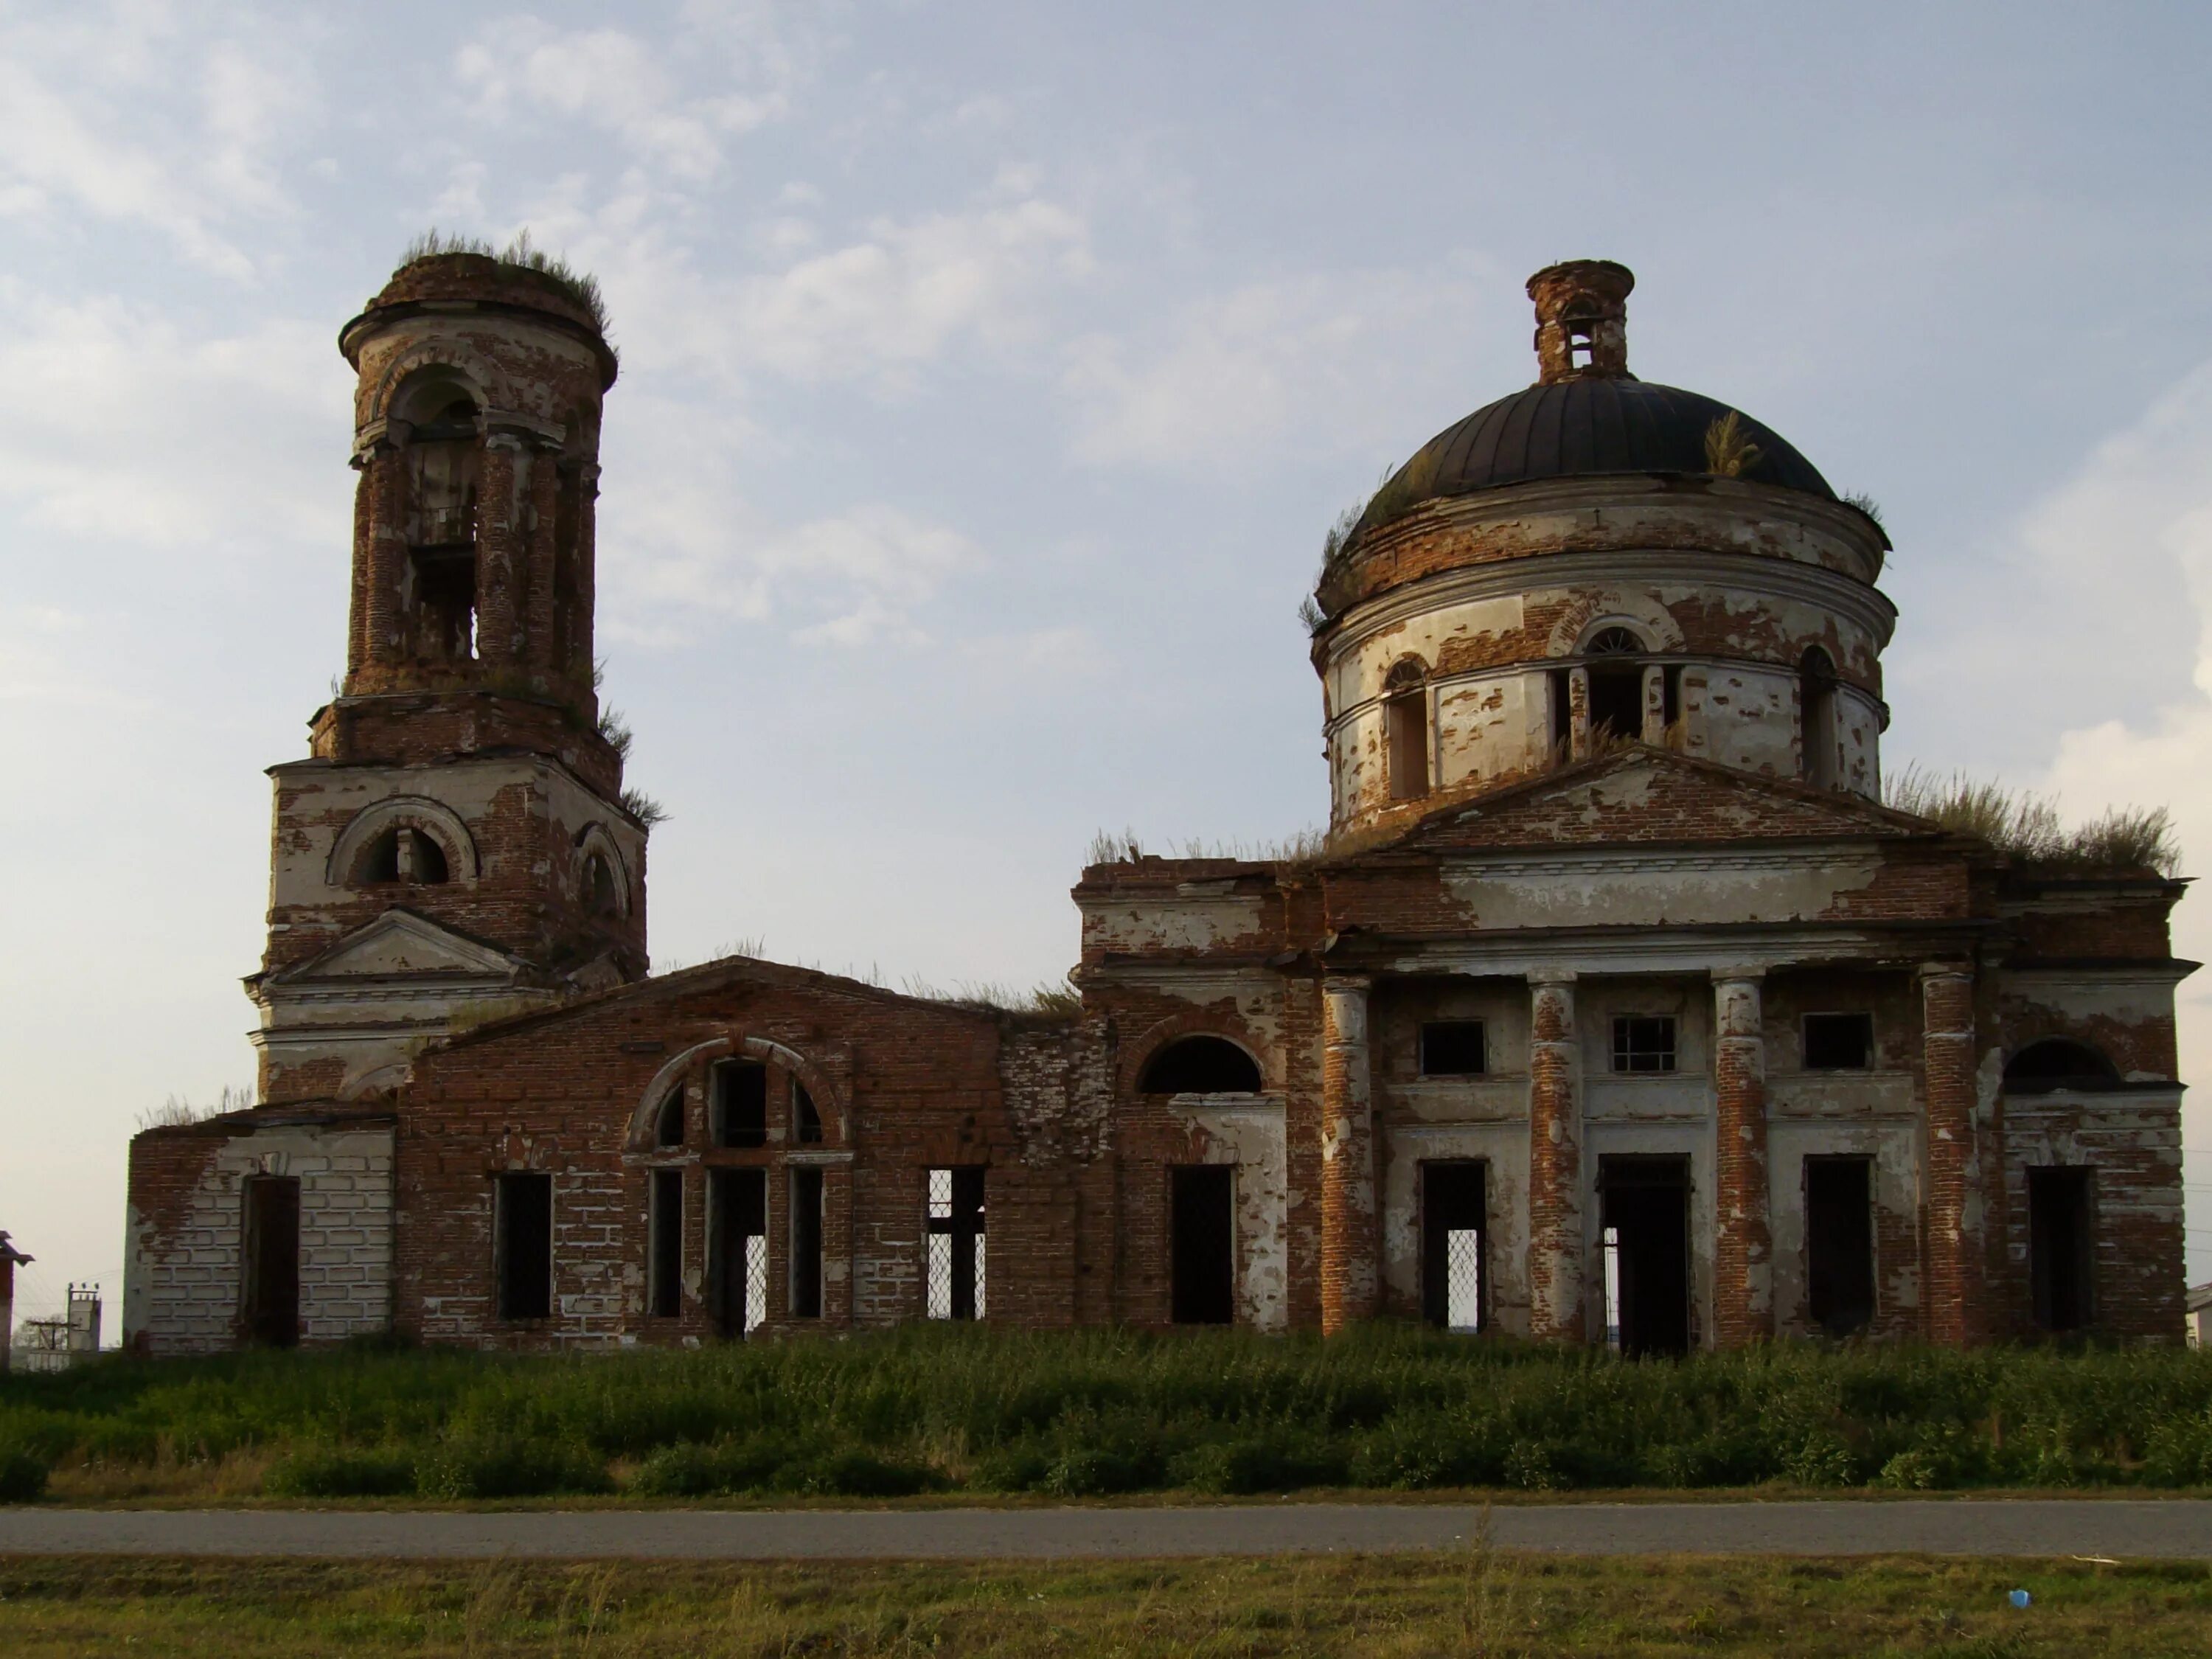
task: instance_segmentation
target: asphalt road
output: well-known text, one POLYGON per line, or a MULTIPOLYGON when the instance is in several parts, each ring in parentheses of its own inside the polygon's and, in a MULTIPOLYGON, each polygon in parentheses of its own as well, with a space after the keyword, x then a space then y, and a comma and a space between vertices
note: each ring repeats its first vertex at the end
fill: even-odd
MULTIPOLYGON (((1228 1507, 902 1510, 477 1512, 149 1510, 0 1508, 0 1555, 63 1553, 449 1559, 471 1558, 787 1559, 1139 1558, 1464 1548, 1483 1524, 1474 1507, 1287 1504, 1228 1507)), ((1947 1554, 1990 1556, 2212 1559, 2212 1502, 2106 1500, 1837 1501, 1788 1503, 1513 1505, 1490 1512, 1491 1540, 1499 1548, 1578 1553, 1947 1554)))

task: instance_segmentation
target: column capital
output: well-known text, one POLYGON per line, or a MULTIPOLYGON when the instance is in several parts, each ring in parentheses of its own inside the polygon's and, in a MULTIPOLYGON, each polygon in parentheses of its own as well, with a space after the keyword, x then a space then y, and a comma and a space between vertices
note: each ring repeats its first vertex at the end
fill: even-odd
POLYGON ((1970 981, 1975 977, 1975 965, 1970 961, 1954 959, 1937 959, 1922 963, 1917 969, 1917 976, 1923 981, 1936 980, 1955 980, 1970 981))
POLYGON ((1713 967, 1709 973, 1710 981, 1716 986, 1734 982, 1743 982, 1755 985, 1762 983, 1768 969, 1763 965, 1713 967))
POLYGON ((1548 966, 1528 969, 1525 976, 1528 983, 1533 987, 1553 987, 1571 988, 1578 980, 1577 971, 1569 968, 1548 966))
POLYGON ((1325 971, 1322 981, 1323 993, 1333 994, 1365 994, 1371 991, 1374 982, 1373 976, 1364 974, 1351 974, 1325 971))

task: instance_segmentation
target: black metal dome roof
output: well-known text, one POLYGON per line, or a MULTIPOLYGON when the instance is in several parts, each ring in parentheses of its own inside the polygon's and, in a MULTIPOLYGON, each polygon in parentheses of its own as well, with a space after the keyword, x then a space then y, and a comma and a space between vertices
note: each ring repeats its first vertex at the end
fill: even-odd
POLYGON ((1622 474, 1709 473, 1706 434, 1734 411, 1739 432, 1758 452, 1735 475, 1747 482, 1797 490, 1832 501, 1835 493, 1816 468, 1784 439, 1763 424, 1701 394, 1619 375, 1590 375, 1530 386, 1476 410, 1431 441, 1380 489, 1366 516, 1378 525, 1427 500, 1543 479, 1622 474))

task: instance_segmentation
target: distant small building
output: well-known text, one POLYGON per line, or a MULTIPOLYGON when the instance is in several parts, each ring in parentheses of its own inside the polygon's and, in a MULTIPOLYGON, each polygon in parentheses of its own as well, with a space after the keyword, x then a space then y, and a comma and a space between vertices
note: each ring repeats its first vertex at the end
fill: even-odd
POLYGON ((2212 1281, 2188 1289, 2185 1294, 2185 1337, 2188 1346, 2200 1347, 2207 1346, 2209 1338, 2212 1338, 2212 1281))
POLYGON ((26 1372, 62 1371, 99 1353, 102 1318, 102 1299, 98 1285, 68 1287, 67 1313, 60 1318, 25 1321, 13 1347, 13 1364, 26 1372))

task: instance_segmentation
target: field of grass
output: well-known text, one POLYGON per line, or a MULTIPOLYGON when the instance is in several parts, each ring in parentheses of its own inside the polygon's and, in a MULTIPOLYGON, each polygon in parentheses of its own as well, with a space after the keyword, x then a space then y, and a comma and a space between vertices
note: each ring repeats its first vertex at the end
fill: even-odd
POLYGON ((60 1375, 0 1380, 0 1498, 366 1498, 463 1501, 551 1496, 683 1498, 1021 1493, 1064 1498, 1163 1491, 1233 1496, 1323 1489, 1940 1488, 2181 1488, 2212 1486, 2212 1352, 2130 1349, 1957 1351, 1794 1346, 1653 1363, 1379 1328, 1328 1341, 1222 1332, 1174 1337, 933 1327, 860 1338, 559 1358, 513 1358, 446 1351, 264 1353, 155 1364, 114 1358, 60 1375))
POLYGON ((2142 1567, 1885 1559, 1863 1562, 1546 1559, 1474 1550, 1466 1553, 1006 1567, 956 1565, 732 1566, 662 1563, 431 1565, 394 1564, 0 1559, 0 1626, 16 1659, 97 1652, 146 1656, 482 1656, 527 1653, 591 1659, 657 1656, 1054 1655, 1076 1659, 1150 1656, 1396 1656, 1940 1655, 1965 1659, 2039 1655, 2203 1655, 2212 1620, 2212 1574, 2203 1565, 2142 1567), (2016 1587, 2031 1595, 2024 1612, 2008 1602, 2016 1587))

